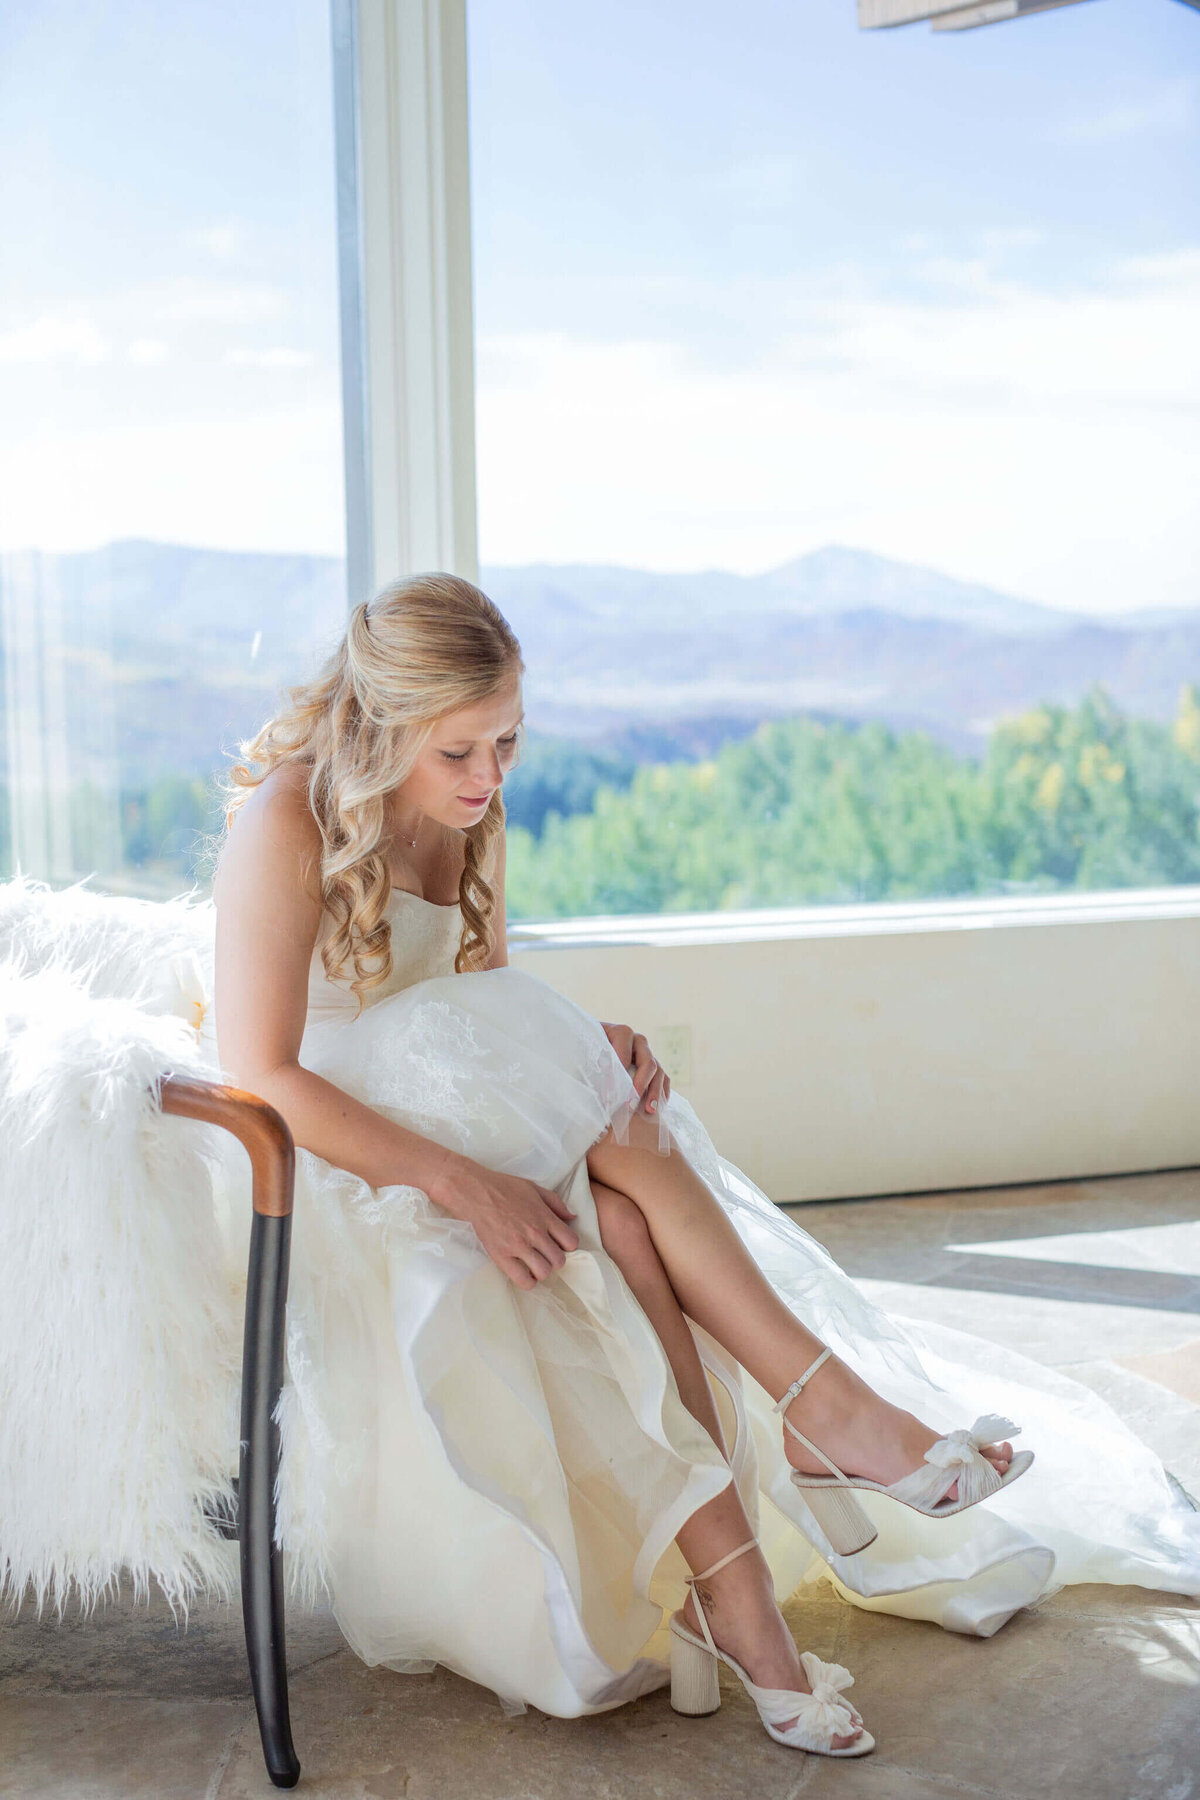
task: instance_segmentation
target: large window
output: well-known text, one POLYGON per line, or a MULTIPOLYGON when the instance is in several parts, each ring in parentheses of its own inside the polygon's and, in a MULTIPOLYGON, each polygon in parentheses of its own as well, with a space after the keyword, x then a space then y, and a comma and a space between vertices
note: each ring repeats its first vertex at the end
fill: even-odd
POLYGON ((2 866, 60 882, 87 875, 111 889, 163 894, 187 887, 213 813, 210 780, 240 736, 256 727, 342 625, 345 595, 329 13, 325 0, 175 0, 87 6, 28 0, 0 9, 0 529, 3 667, 2 866))
MULTIPOLYGON (((677 0, 590 8, 544 0, 467 0, 482 579, 517 627, 529 661, 527 754, 510 782, 510 912, 517 919, 1200 883, 1200 613, 1195 609, 1200 201, 1197 196, 1199 16, 1171 0, 1103 0, 971 31, 859 30, 853 0, 677 0)), ((346 596, 329 0, 71 6, 33 0, 0 17, 0 561, 0 869, 159 894, 202 878, 215 771, 340 630, 346 596)), ((372 188, 363 388, 347 404, 365 518, 354 523, 357 560, 382 581, 439 537, 382 529, 420 501, 436 524, 451 509, 425 478, 451 468, 469 518, 469 386, 459 345, 466 204, 443 178, 458 141, 457 22, 429 62, 434 0, 337 0, 340 51, 365 19, 361 151, 372 188), (421 141, 435 162, 395 171, 421 141), (396 384, 405 357, 429 379, 396 384)), ((348 60, 338 76, 343 113, 357 85, 348 60)))
POLYGON ((510 785, 510 913, 531 918, 1200 882, 1200 614, 1196 608, 1200 255, 1198 14, 1166 0, 1106 0, 968 32, 860 31, 852 0, 685 0, 564 7, 555 0, 468 0, 481 550, 484 583, 511 619, 527 651, 530 745, 510 785))

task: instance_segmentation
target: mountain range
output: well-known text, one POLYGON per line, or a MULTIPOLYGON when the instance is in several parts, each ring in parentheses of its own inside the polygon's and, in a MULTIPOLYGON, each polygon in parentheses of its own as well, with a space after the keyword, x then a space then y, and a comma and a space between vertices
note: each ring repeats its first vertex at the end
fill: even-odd
MULTIPOLYGON (((666 573, 593 565, 485 567, 480 579, 523 643, 528 728, 628 750, 639 757, 704 754, 767 717, 807 714, 923 730, 961 753, 978 755, 995 721, 1041 700, 1073 705, 1093 682, 1103 682, 1123 711, 1161 721, 1174 715, 1183 681, 1200 681, 1200 609, 1093 616, 1055 609, 866 551, 832 546, 752 577, 720 571, 666 573)), ((198 549, 133 540, 70 556, 24 553, 0 564, 9 693, 43 690, 48 714, 70 720, 82 766, 116 757, 125 785, 172 773, 204 773, 269 714, 281 687, 308 674, 339 635, 345 606, 343 565, 335 558, 198 549)))

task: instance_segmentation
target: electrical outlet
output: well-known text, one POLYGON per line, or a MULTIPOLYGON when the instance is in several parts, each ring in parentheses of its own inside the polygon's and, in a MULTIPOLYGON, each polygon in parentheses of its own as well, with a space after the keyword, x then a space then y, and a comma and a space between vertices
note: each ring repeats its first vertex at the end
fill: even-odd
POLYGON ((686 1087, 692 1082, 692 1035, 690 1025, 654 1027, 646 1033, 652 1051, 673 1084, 686 1087))

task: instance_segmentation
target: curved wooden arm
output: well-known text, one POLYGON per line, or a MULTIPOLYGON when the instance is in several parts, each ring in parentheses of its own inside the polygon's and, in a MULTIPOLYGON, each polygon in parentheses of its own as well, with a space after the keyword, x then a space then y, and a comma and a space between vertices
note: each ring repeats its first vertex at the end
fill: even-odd
POLYGON ((276 1420, 284 1376, 284 1339, 295 1165, 294 1139, 280 1112, 258 1096, 221 1083, 168 1074, 158 1083, 161 1112, 213 1123, 239 1138, 251 1161, 254 1217, 251 1224, 243 1349, 239 1475, 236 1488, 243 1613, 252 1686, 267 1770, 275 1787, 294 1788, 301 1773, 291 1734, 285 1640, 282 1552, 278 1543, 275 1495, 280 1470, 281 1432, 276 1420))
POLYGON ((160 1082, 160 1109, 165 1113, 201 1120, 227 1129, 241 1141, 250 1156, 252 1175, 252 1202, 254 1212, 267 1217, 289 1217, 293 1207, 295 1156, 293 1136, 281 1113, 260 1097, 227 1085, 170 1074, 160 1082))

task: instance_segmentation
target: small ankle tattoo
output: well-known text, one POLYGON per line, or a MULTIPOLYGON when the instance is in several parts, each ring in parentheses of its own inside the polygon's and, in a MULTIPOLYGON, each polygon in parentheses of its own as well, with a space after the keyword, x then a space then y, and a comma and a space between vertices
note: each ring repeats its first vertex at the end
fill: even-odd
POLYGON ((706 1611, 710 1613, 716 1609, 716 1600, 712 1590, 706 1585, 702 1586, 694 1583, 693 1588, 696 1596, 703 1605, 706 1611))

